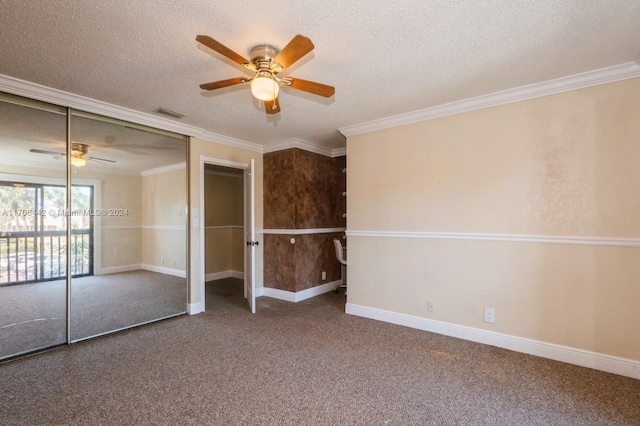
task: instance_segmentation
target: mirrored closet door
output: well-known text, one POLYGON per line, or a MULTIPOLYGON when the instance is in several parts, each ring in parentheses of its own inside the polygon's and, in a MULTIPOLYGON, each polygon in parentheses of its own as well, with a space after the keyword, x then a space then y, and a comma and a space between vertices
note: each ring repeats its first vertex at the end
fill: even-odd
POLYGON ((187 141, 183 136, 112 119, 0 93, 0 360, 55 346, 85 339, 185 313, 187 304, 187 141))
POLYGON ((71 340, 76 341, 186 312, 186 226, 187 186, 185 138, 90 114, 74 111, 72 115, 72 205, 71 229, 73 253, 71 289, 71 340))

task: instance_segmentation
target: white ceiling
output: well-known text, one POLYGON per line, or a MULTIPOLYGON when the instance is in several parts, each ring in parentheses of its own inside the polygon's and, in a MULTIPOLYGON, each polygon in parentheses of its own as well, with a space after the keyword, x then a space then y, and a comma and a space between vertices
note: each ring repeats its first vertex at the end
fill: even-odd
POLYGON ((146 113, 162 107, 186 114, 179 122, 225 136, 265 146, 294 139, 331 149, 345 146, 339 128, 547 80, 635 61, 640 51, 640 0, 571 1, 567 0, 476 0, 472 1, 382 0, 315 0, 251 1, 159 0, 49 1, 0 0, 0 74, 146 113), (316 48, 283 74, 336 86, 336 95, 327 99, 284 87, 280 97, 281 113, 270 116, 251 96, 246 84, 205 93, 197 86, 201 83, 247 75, 243 68, 194 41, 197 34, 209 35, 246 58, 252 45, 268 43, 281 49, 296 33, 308 36, 316 48))

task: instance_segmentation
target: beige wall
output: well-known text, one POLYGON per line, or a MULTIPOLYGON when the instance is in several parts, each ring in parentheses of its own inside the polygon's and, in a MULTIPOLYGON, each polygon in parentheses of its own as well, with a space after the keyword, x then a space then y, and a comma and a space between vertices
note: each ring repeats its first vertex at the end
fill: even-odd
POLYGON ((101 217, 99 226, 101 233, 101 268, 108 273, 110 268, 116 268, 132 265, 140 265, 142 258, 142 215, 143 209, 141 197, 142 187, 142 176, 119 175, 102 173, 93 173, 88 169, 76 172, 71 180, 84 178, 101 180, 101 209, 123 209, 127 211, 127 215, 117 216, 113 215, 101 217))
POLYGON ((174 171, 143 176, 142 181, 142 223, 143 227, 142 238, 142 264, 186 272, 187 256, 186 212, 187 200, 186 167, 174 171))
POLYGON ((242 177, 236 177, 210 173, 205 173, 205 226, 243 226, 244 222, 244 201, 243 197, 244 189, 244 181, 242 177))
POLYGON ((640 79, 633 79, 349 137, 347 143, 348 232, 356 234, 349 237, 348 303, 417 316, 640 361, 640 341, 636 332, 640 317, 640 247, 622 246, 625 240, 614 240, 612 245, 602 245, 602 239, 639 239, 640 235, 640 199, 638 195, 640 147, 640 79), (546 237, 587 237, 587 244, 551 244, 546 237), (507 236, 540 236, 541 242, 489 241, 507 236), (496 324, 483 323, 484 307, 496 309, 496 324), (406 232, 414 238, 388 237, 383 233, 406 232), (427 300, 436 301, 436 313, 427 312, 427 300), (436 233, 458 234, 434 239, 436 233))
POLYGON ((244 272, 244 247, 242 243, 244 239, 244 178, 211 173, 205 173, 205 257, 205 274, 233 271, 244 272))
MULTIPOLYGON (((255 224, 256 230, 263 230, 263 194, 262 187, 263 167, 262 154, 213 142, 192 138, 190 148, 190 200, 192 212, 196 209, 200 210, 201 175, 200 168, 200 156, 237 163, 248 164, 251 159, 255 159, 255 224)), ((201 285, 203 278, 200 272, 204 252, 200 246, 200 238, 201 226, 196 227, 190 226, 191 252, 189 304, 201 303, 201 285)), ((261 243, 256 248, 256 287, 262 287, 263 283, 262 262, 263 256, 262 251, 263 243, 261 234, 257 234, 256 238, 261 243)))

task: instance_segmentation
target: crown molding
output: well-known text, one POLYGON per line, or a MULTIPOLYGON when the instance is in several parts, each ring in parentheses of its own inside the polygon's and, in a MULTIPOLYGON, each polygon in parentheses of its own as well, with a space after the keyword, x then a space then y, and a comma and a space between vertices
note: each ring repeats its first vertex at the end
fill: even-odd
POLYGON ((333 150, 298 139, 292 139, 265 146, 251 142, 226 136, 157 116, 89 98, 31 82, 0 74, 0 91, 61 106, 101 115, 184 135, 189 136, 203 140, 259 153, 271 152, 295 147, 330 157, 340 156, 345 154, 334 155, 333 150))
POLYGON ((333 158, 346 155, 346 147, 336 148, 333 149, 324 147, 299 139, 288 139, 288 140, 272 143, 264 146, 262 152, 267 153, 279 151, 287 149, 296 148, 301 149, 321 155, 333 158))
POLYGON ((238 148, 250 151, 259 153, 263 153, 263 146, 255 143, 222 135, 211 132, 205 130, 201 130, 201 133, 193 136, 199 139, 220 144, 238 148))
POLYGON ((45 86, 35 83, 0 74, 0 90, 8 93, 57 105, 76 109, 151 127, 183 135, 194 137, 208 141, 236 147, 257 152, 262 152, 262 146, 254 143, 221 135, 193 126, 180 123, 150 114, 130 109, 45 86))
POLYGON ((325 156, 330 157, 332 156, 332 150, 300 139, 290 139, 278 142, 269 144, 264 146, 263 151, 265 153, 273 152, 293 148, 297 148, 325 156))
POLYGON ((485 108, 584 88, 633 78, 640 77, 640 62, 630 62, 613 66, 537 83, 458 101, 380 119, 337 129, 346 137, 429 120, 485 108))
POLYGON ((342 148, 337 148, 332 150, 331 156, 334 158, 344 156, 346 156, 346 147, 340 147, 342 148))

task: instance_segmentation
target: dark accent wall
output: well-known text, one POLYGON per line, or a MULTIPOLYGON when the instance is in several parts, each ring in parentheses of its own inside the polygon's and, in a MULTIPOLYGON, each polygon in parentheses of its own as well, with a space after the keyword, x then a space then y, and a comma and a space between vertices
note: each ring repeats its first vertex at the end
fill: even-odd
MULTIPOLYGON (((345 157, 331 158, 299 149, 294 148, 264 154, 264 229, 293 229, 340 228, 346 226, 346 219, 342 216, 346 211, 346 200, 342 194, 345 189, 346 177, 343 171, 346 165, 345 157)), ((264 286, 294 292, 300 291, 340 279, 340 266, 335 258, 332 239, 337 238, 342 239, 344 233, 284 235, 264 234, 264 286), (321 279, 322 270, 328 274, 326 280, 321 279), (290 243, 291 237, 295 238, 295 244, 290 243)))

